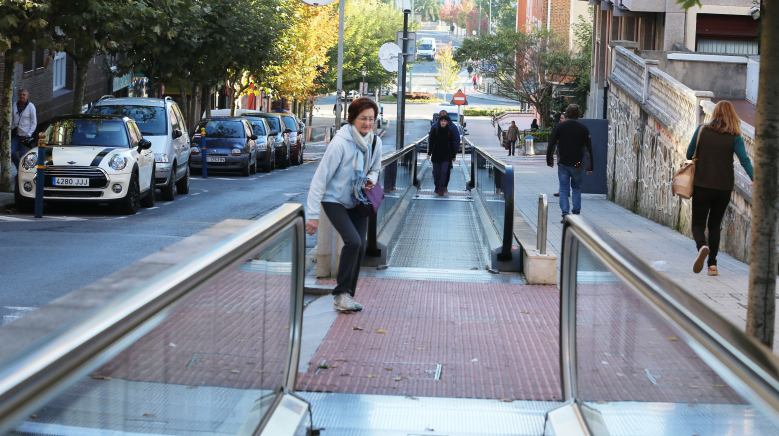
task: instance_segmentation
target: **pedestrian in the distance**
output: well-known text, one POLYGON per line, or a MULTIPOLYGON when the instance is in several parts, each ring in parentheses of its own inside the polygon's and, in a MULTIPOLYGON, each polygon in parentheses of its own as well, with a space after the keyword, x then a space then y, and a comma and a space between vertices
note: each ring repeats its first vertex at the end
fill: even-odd
POLYGON ((18 90, 18 99, 12 110, 11 141, 11 157, 13 165, 18 169, 21 156, 25 154, 23 147, 22 141, 27 138, 31 137, 37 126, 37 119, 36 108, 29 100, 29 92, 25 89, 18 90))
POLYGON ((717 255, 720 241, 721 223, 730 201, 734 183, 733 154, 737 156, 741 165, 749 176, 753 180, 753 168, 746 151, 740 128, 740 120, 733 106, 729 101, 724 100, 717 103, 714 109, 711 121, 707 124, 700 126, 693 136, 687 150, 687 160, 692 159, 694 154, 697 159, 693 181, 692 212, 692 231, 698 253, 693 265, 693 271, 698 274, 703 268, 704 261, 708 255, 708 275, 714 276, 718 275, 717 264, 717 255), (706 240, 705 229, 708 229, 708 244, 706 240))
POLYGON ((515 121, 512 121, 510 126, 507 132, 508 148, 508 155, 510 156, 515 155, 515 147, 517 139, 519 135, 519 131, 517 125, 516 127, 515 121))
POLYGON ((450 37, 455 29, 453 23, 452 25, 450 25, 449 31, 449 35, 450 37))
POLYGON ((538 130, 539 128, 539 126, 536 118, 534 118, 530 126, 531 130, 538 130))
POLYGON ((334 299, 334 309, 345 312, 362 310, 362 306, 354 300, 361 265, 366 248, 368 218, 363 216, 357 208, 357 199, 362 188, 372 189, 376 183, 381 166, 382 143, 380 138, 372 133, 372 127, 378 113, 378 107, 374 101, 365 96, 354 100, 348 110, 348 124, 339 129, 326 150, 312 180, 307 202, 309 218, 306 224, 306 230, 309 235, 315 234, 319 224, 320 205, 336 230, 341 236, 344 242, 337 274, 337 285, 333 291, 334 299))
POLYGON ((439 116, 437 126, 431 132, 428 143, 428 158, 430 158, 433 164, 433 177, 435 185, 435 193, 441 197, 445 194, 447 179, 447 174, 449 170, 450 164, 454 162, 456 155, 456 149, 453 136, 449 126, 451 120, 448 115, 439 116))
MULTIPOLYGON (((450 120, 448 124, 449 129, 451 132, 454 139, 455 145, 455 151, 460 150, 461 139, 459 130, 455 124, 450 120)), ((453 168, 453 162, 450 162, 449 167, 447 173, 446 184, 444 190, 445 193, 448 192, 448 185, 450 180, 451 172, 453 168)), ((428 139, 435 128, 436 129, 438 126, 437 120, 433 123, 430 130, 428 134, 428 139)), ((439 113, 439 117, 444 115, 448 116, 448 112, 445 110, 441 110, 439 113)), ((428 148, 429 146, 429 140, 428 142, 428 148)), ((456 151, 455 156, 456 158, 456 151)))
POLYGON ((577 105, 571 104, 566 109, 565 114, 566 120, 558 124, 551 133, 548 145, 546 158, 548 166, 553 167, 555 150, 558 150, 558 174, 560 199, 559 201, 563 219, 570 213, 579 214, 581 210, 581 186, 585 163, 587 174, 591 173, 593 169, 592 149, 590 133, 587 127, 579 122, 580 110, 577 105), (569 204, 569 194, 572 190, 572 208, 569 204))
POLYGON ((472 79, 474 91, 476 88, 478 79, 477 75, 474 75, 472 79))

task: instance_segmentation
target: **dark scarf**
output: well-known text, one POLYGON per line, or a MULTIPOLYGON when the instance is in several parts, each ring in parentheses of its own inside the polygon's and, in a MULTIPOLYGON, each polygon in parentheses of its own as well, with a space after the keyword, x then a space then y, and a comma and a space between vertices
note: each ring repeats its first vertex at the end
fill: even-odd
POLYGON ((17 115, 21 115, 29 104, 30 103, 29 98, 22 107, 21 105, 20 107, 20 103, 21 102, 17 101, 17 115))

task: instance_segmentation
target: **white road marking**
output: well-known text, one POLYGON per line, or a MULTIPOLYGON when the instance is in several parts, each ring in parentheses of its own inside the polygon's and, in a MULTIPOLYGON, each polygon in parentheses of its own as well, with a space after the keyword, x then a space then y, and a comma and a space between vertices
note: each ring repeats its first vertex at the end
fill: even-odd
POLYGON ((147 210, 153 210, 159 208, 158 206, 154 206, 154 207, 147 208, 147 210))
POLYGON ((15 222, 27 222, 32 221, 34 220, 13 217, 7 216, 0 216, 0 221, 15 222))
POLYGON ((193 193, 191 194, 192 196, 196 195, 200 195, 200 193, 193 193))
POLYGON ((6 324, 14 320, 19 318, 25 314, 30 312, 36 309, 36 307, 17 307, 5 306, 5 311, 11 313, 3 316, 2 321, 0 325, 6 324))

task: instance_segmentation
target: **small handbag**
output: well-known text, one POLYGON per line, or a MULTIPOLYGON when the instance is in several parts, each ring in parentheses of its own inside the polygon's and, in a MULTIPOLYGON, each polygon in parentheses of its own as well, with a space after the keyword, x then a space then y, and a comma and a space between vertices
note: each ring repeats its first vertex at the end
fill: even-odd
MULTIPOLYGON (((368 189, 362 188, 363 195, 368 199, 368 202, 360 202, 358 205, 358 209, 363 217, 371 217, 377 214, 384 196, 384 192, 378 180, 374 185, 372 189, 368 189)), ((372 146, 372 156, 375 151, 376 141, 376 136, 374 135, 372 146)))
POLYGON ((700 141, 701 133, 701 129, 699 126, 698 130, 694 154, 691 161, 683 164, 680 170, 675 173, 673 177, 671 186, 673 194, 686 199, 690 199, 692 197, 694 189, 694 181, 695 167, 697 159, 697 149, 700 141))

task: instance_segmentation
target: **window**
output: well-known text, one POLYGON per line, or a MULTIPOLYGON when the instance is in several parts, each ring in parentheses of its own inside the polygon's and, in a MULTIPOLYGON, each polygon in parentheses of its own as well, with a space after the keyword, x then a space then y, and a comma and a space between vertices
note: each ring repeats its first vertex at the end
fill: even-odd
POLYGON ((45 66, 45 62, 44 49, 37 46, 36 45, 35 56, 35 61, 34 59, 36 69, 44 68, 45 66))
POLYGON ((34 52, 30 52, 24 61, 23 66, 23 72, 28 72, 33 70, 34 68, 33 59, 34 61, 34 52))
POLYGON ((54 79, 53 82, 53 90, 56 90, 64 88, 66 83, 67 61, 65 52, 58 52, 54 55, 53 72, 54 79))
POLYGON ((181 127, 178 117, 172 106, 171 106, 169 111, 169 116, 171 124, 172 130, 182 130, 181 127))
POLYGON ((131 117, 138 125, 143 135, 153 136, 158 135, 167 135, 167 129, 164 108, 160 107, 146 106, 119 106, 121 105, 107 106, 94 106, 90 113, 119 115, 131 117))
POLYGON ((131 142, 131 147, 138 145, 138 141, 142 138, 142 135, 139 130, 135 122, 131 122, 127 124, 131 142))
POLYGON ((124 122, 117 120, 100 120, 68 119, 67 118, 58 120, 48 127, 46 134, 48 144, 63 146, 100 146, 104 147, 108 146, 128 148, 129 147, 127 135, 125 133, 124 122))

